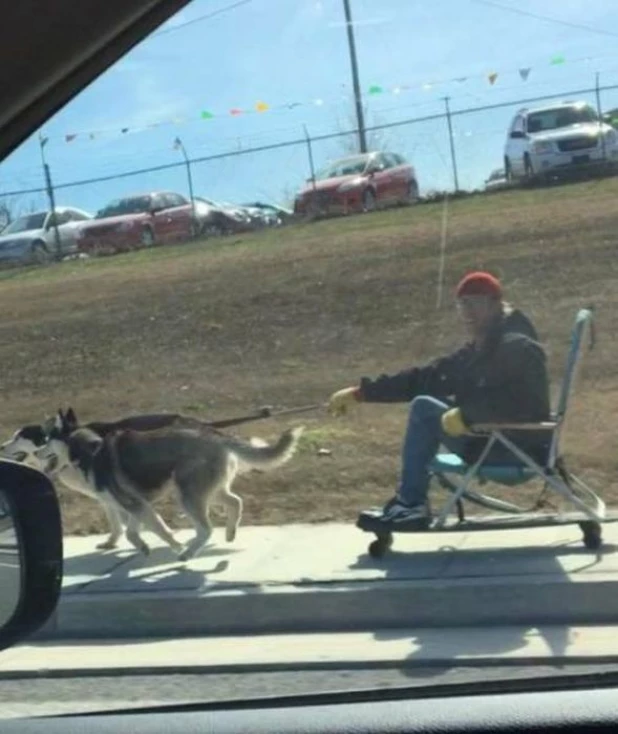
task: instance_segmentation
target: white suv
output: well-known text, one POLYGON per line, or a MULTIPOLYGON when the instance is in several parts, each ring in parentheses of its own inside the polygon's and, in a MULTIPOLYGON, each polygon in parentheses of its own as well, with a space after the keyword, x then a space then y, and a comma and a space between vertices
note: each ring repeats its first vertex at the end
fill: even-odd
POLYGON ((600 120, 595 109, 587 102, 566 102, 554 106, 519 110, 509 129, 504 154, 504 163, 507 180, 528 179, 545 176, 576 167, 597 165, 618 162, 618 134, 615 129, 600 120))

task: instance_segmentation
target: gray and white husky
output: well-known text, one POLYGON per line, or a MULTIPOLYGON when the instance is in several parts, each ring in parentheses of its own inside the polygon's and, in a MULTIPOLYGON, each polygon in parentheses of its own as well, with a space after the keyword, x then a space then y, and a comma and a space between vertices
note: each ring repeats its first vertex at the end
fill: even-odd
MULTIPOLYGON (((0 445, 0 458, 7 458, 24 463, 45 473, 46 466, 37 456, 37 451, 47 444, 53 430, 66 437, 80 426, 74 410, 70 407, 65 413, 60 409, 55 417, 48 418, 42 424, 30 424, 21 428, 6 442, 0 445)), ((103 437, 117 430, 130 429, 141 431, 155 430, 171 426, 196 429, 207 434, 217 432, 210 424, 195 418, 176 413, 136 414, 116 421, 98 421, 89 423, 84 426, 103 437)), ((96 547, 102 549, 114 549, 123 533, 123 521, 119 506, 107 492, 93 491, 92 486, 81 481, 80 476, 65 472, 61 475, 50 477, 58 489, 76 491, 100 502, 104 510, 110 529, 109 537, 96 547)))
POLYGON ((160 536, 184 561, 194 557, 208 541, 213 530, 209 515, 211 504, 222 504, 226 512, 226 539, 230 542, 234 540, 242 516, 242 499, 231 490, 237 473, 256 469, 267 471, 285 464, 294 455, 303 427, 285 430, 274 445, 268 445, 256 438, 248 442, 216 431, 170 425, 155 430, 141 431, 123 428, 111 431, 102 436, 90 427, 77 427, 61 415, 60 424, 53 427, 46 443, 35 452, 36 459, 44 464, 46 473, 66 486, 87 487, 88 493, 116 508, 127 527, 127 539, 140 551, 148 553, 149 549, 138 533, 141 526, 160 536), (181 505, 195 526, 196 536, 184 547, 151 505, 167 488, 175 492, 181 505))

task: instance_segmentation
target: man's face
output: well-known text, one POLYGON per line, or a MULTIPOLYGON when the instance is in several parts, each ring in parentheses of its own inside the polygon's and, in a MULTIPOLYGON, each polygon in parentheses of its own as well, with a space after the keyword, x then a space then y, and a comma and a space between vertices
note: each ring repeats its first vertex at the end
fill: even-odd
POLYGON ((482 296, 463 296, 457 300, 457 307, 468 332, 472 337, 476 338, 481 337, 486 334, 492 322, 499 311, 500 302, 493 298, 481 295, 482 296))

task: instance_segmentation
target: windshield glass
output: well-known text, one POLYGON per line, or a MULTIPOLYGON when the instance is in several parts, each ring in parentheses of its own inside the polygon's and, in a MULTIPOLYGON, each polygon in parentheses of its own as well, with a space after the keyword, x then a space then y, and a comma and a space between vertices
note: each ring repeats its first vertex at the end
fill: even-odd
POLYGON ((319 180, 351 175, 358 175, 364 172, 368 163, 368 158, 365 156, 356 156, 334 162, 323 170, 317 173, 316 178, 319 180))
POLYGON ((113 201, 105 207, 97 212, 96 218, 103 218, 121 215, 148 212, 150 209, 152 202, 151 198, 147 196, 126 198, 113 201))
POLYGON ((42 212, 21 217, 15 220, 11 223, 3 230, 2 234, 13 234, 33 230, 41 229, 44 225, 47 214, 46 212, 42 212))
POLYGON ((586 106, 580 107, 562 107, 554 109, 545 110, 530 114, 528 118, 528 132, 533 133, 556 129, 566 127, 580 123, 598 122, 598 115, 592 107, 586 106))
MULTIPOLYGON (((3 235, 41 228, 52 205, 62 212, 57 227, 5 240, 0 250, 1 457, 26 462, 53 477, 62 512, 65 557, 62 604, 48 631, 54 646, 91 639, 102 667, 149 669, 150 644, 123 649, 129 640, 156 640, 168 673, 207 663, 237 672, 247 665, 323 664, 392 659, 423 668, 418 679, 430 683, 436 659, 454 671, 480 659, 480 679, 496 661, 566 659, 581 653, 580 636, 552 626, 607 620, 618 546, 618 502, 618 377, 616 227, 618 132, 606 125, 566 128, 618 109, 614 36, 590 30, 618 28, 618 3, 512 0, 382 0, 193 0, 135 45, 0 162, 0 208, 14 220, 3 235), (43 430, 42 447, 14 438, 22 426, 43 430), (86 424, 99 436, 80 448, 69 437, 86 424), (75 211, 95 212, 98 220, 129 214, 116 221, 75 221, 75 211), (527 132, 562 131, 539 139, 527 132)), ((58 50, 74 34, 82 2, 49 29, 58 50)), ((21 46, 0 47, 7 73, 19 80, 21 46)), ((27 643, 40 658, 27 669, 49 670, 41 639, 27 643)), ((166 699, 143 682, 133 698, 166 699)), ((68 664, 85 670, 78 652, 68 653, 68 664)), ((234 695, 235 686, 220 684, 218 696, 234 695)), ((53 79, 31 89, 56 89, 53 79)))

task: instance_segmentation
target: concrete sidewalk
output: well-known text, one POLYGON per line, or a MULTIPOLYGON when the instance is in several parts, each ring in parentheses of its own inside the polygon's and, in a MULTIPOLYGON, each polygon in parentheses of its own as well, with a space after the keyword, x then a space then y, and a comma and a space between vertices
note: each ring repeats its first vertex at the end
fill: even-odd
MULTIPOLYGON (((70 538, 65 541, 65 575, 63 596, 55 616, 42 636, 73 638, 215 635, 491 625, 604 624, 618 620, 618 526, 604 526, 605 550, 600 556, 583 548, 578 526, 565 526, 546 529, 405 535, 397 536, 392 551, 379 562, 368 557, 367 546, 372 537, 349 525, 323 524, 276 527, 241 527, 236 542, 226 545, 220 529, 215 532, 213 542, 198 559, 180 565, 169 549, 153 545, 152 555, 146 559, 128 548, 113 552, 96 551, 95 545, 102 538, 70 538)), ((191 535, 190 531, 178 535, 183 540, 191 535)))

